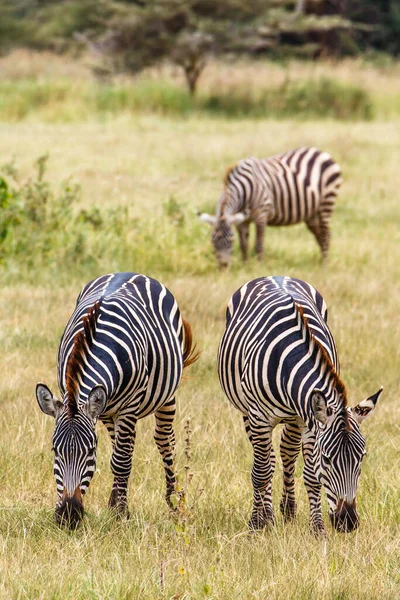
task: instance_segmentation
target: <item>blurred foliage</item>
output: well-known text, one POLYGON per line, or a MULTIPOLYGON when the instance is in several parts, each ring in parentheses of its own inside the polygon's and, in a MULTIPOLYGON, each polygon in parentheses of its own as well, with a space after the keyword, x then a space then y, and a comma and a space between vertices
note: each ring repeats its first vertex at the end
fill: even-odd
POLYGON ((267 117, 282 118, 290 117, 299 119, 320 118, 353 119, 367 120, 374 117, 375 109, 368 91, 354 84, 344 83, 328 77, 299 80, 286 79, 283 83, 254 86, 242 86, 232 81, 214 92, 200 92, 195 98, 179 85, 167 80, 139 80, 133 85, 126 83, 103 84, 95 82, 80 82, 76 86, 67 81, 24 80, 0 82, 0 121, 21 121, 33 114, 39 113, 41 120, 56 122, 82 121, 88 118, 107 118, 122 113, 155 113, 172 116, 184 117, 194 112, 211 116, 227 118, 263 118, 267 117))
POLYGON ((183 69, 190 94, 194 95, 199 78, 211 55, 267 55, 277 58, 292 56, 315 59, 321 56, 354 55, 371 49, 396 54, 400 52, 400 3, 396 0, 270 0, 124 0, 0 0, 0 51, 5 52, 15 46, 22 46, 59 51, 85 49, 89 48, 93 57, 93 72, 103 80, 121 72, 136 73, 163 60, 170 60, 183 69))
POLYGON ((4 274, 30 277, 35 274, 57 273, 61 270, 66 274, 82 275, 90 268, 108 271, 119 269, 132 269, 132 265, 144 272, 151 270, 154 260, 165 272, 190 272, 194 269, 197 249, 193 244, 193 240, 202 238, 203 228, 195 217, 187 224, 185 218, 188 209, 171 196, 162 206, 160 214, 144 220, 133 219, 128 213, 127 207, 121 206, 110 208, 95 206, 80 208, 80 185, 70 181, 62 182, 58 189, 46 178, 48 155, 42 155, 35 161, 33 175, 23 179, 14 160, 0 167, 0 263, 4 274))

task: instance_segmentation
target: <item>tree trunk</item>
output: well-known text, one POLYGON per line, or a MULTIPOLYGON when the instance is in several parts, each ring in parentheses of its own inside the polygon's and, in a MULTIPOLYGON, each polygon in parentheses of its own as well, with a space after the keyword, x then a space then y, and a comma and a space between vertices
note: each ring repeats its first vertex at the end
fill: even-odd
POLYGON ((193 97, 195 95, 197 88, 197 84, 200 76, 204 69, 206 64, 205 60, 196 60, 183 66, 188 87, 190 95, 193 97))
POLYGON ((296 11, 295 9, 296 14, 302 15, 306 12, 305 11, 306 0, 296 0, 296 11))

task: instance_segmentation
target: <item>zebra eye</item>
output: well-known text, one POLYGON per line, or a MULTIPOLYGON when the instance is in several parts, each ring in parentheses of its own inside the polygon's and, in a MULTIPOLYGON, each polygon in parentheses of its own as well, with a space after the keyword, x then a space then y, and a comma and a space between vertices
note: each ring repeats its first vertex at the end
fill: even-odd
POLYGON ((327 455, 323 453, 322 454, 322 462, 325 467, 329 467, 331 464, 331 458, 327 455))

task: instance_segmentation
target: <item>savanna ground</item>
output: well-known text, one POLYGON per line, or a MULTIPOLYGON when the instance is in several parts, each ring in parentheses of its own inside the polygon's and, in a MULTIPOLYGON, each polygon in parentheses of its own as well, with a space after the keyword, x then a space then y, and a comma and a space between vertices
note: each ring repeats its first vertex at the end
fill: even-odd
MULTIPOLYGON (((0 339, 2 359, 0 433, 0 596, 5 599, 260 599, 299 598, 303 599, 400 598, 400 378, 399 374, 400 216, 400 116, 395 105, 400 101, 395 67, 383 74, 357 65, 344 71, 347 79, 358 78, 375 93, 385 96, 373 121, 233 119, 196 114, 181 118, 143 113, 123 113, 104 119, 95 114, 72 123, 56 121, 52 105, 9 124, 5 116, 0 126, 0 163, 14 156, 24 177, 39 154, 49 151, 49 179, 57 183, 69 176, 82 184, 81 209, 96 205, 120 209, 140 223, 120 253, 117 239, 111 235, 90 256, 63 263, 56 247, 60 232, 54 231, 54 262, 48 259, 41 269, 28 243, 23 257, 3 261, 0 300, 0 339), (364 425, 368 454, 363 465, 358 501, 361 525, 353 535, 337 534, 328 527, 327 540, 315 539, 308 531, 308 506, 299 463, 296 472, 299 515, 295 523, 284 526, 278 511, 281 471, 278 461, 274 483, 274 503, 279 520, 276 529, 249 535, 247 527, 252 497, 250 478, 252 454, 239 414, 231 407, 220 389, 216 371, 216 352, 224 327, 225 306, 232 293, 244 282, 261 275, 291 275, 307 280, 319 289, 328 303, 331 328, 339 349, 343 376, 353 405, 384 385, 384 392, 374 415, 364 425), (131 520, 116 523, 106 509, 112 480, 109 468, 110 441, 99 424, 98 468, 85 500, 87 515, 83 526, 76 532, 60 531, 53 519, 55 496, 51 448, 52 420, 41 413, 34 397, 35 382, 44 381, 56 392, 56 355, 58 343, 81 286, 93 277, 114 270, 140 271, 162 280, 174 294, 191 325, 202 357, 188 372, 178 391, 177 438, 177 467, 187 498, 178 521, 170 516, 165 503, 163 468, 153 440, 153 417, 139 423, 129 495, 131 520), (225 168, 244 155, 266 156, 303 145, 315 145, 330 152, 343 168, 344 184, 332 222, 332 244, 329 262, 321 266, 316 243, 304 225, 267 230, 265 261, 260 265, 254 257, 242 266, 236 247, 233 268, 227 273, 217 273, 211 252, 208 228, 196 220, 196 208, 211 210, 217 201, 225 168), (185 423, 190 419, 190 454, 187 458, 185 423), (187 482, 185 465, 192 474, 187 482)), ((340 67, 331 67, 334 76, 340 77, 340 67)), ((239 82, 246 83, 245 73, 238 73, 239 82)), ((102 234, 91 228, 90 239, 102 234)))

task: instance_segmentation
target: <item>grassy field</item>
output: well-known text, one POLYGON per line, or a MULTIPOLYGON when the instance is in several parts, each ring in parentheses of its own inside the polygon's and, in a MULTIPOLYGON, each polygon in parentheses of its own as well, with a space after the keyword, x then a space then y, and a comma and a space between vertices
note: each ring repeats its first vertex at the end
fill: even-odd
POLYGON ((283 598, 337 600, 373 598, 400 599, 400 378, 399 374, 400 220, 400 122, 392 119, 358 122, 280 120, 230 120, 188 115, 184 120, 151 115, 123 115, 103 123, 93 118, 81 123, 43 123, 39 115, 26 122, 0 125, 0 164, 15 155, 23 178, 31 173, 31 164, 38 155, 49 151, 49 180, 55 184, 70 176, 82 185, 81 207, 127 207, 131 219, 140 218, 147 235, 136 232, 121 255, 113 244, 87 266, 55 264, 33 272, 23 261, 3 265, 0 298, 0 344, 2 360, 0 431, 0 597, 6 599, 80 599, 269 600, 283 598), (368 449, 359 487, 360 529, 346 537, 328 528, 328 540, 315 540, 308 530, 308 506, 299 463, 296 473, 299 513, 296 523, 284 527, 278 511, 281 471, 278 463, 274 484, 274 502, 279 519, 276 529, 253 535, 247 532, 252 496, 250 477, 252 454, 240 417, 221 393, 216 372, 216 352, 224 327, 225 306, 232 293, 244 282, 261 275, 290 275, 305 279, 317 287, 325 297, 352 405, 384 386, 384 392, 374 416, 363 426, 368 449), (153 417, 139 423, 129 497, 132 520, 117 524, 106 509, 112 479, 109 468, 110 444, 106 432, 99 426, 98 468, 84 503, 88 513, 83 527, 73 533, 58 529, 54 521, 55 484, 52 473, 51 436, 54 422, 39 411, 34 395, 36 381, 44 381, 56 391, 56 347, 83 283, 110 270, 135 270, 161 279, 176 296, 184 316, 190 321, 202 355, 179 387, 176 427, 178 472, 187 493, 187 509, 176 523, 170 516, 164 501, 163 469, 152 437, 153 417), (245 155, 266 156, 309 143, 329 151, 343 167, 344 184, 332 222, 333 237, 329 263, 321 266, 315 241, 303 225, 267 230, 265 262, 261 265, 253 258, 243 267, 236 248, 232 270, 221 275, 214 266, 207 227, 196 220, 195 209, 212 209, 217 201, 225 168, 245 155), (191 482, 185 483, 185 424, 190 417, 191 482), (164 207, 172 196, 184 218, 177 227, 164 207))

